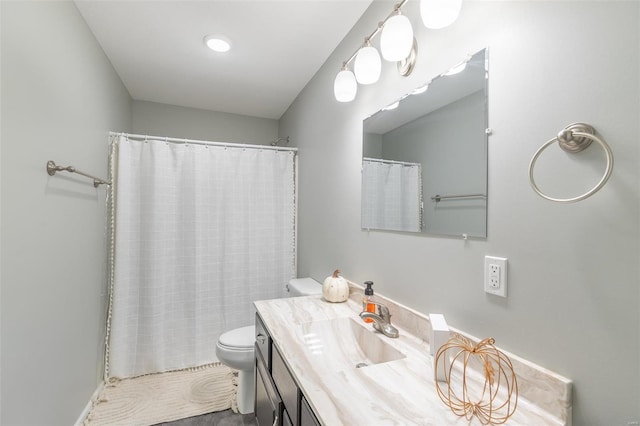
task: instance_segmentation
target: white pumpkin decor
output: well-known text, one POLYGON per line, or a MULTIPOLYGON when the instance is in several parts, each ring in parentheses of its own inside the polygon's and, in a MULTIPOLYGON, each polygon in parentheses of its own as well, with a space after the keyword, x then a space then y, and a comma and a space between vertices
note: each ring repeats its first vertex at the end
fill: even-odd
POLYGON ((349 286, 347 282, 343 277, 339 276, 341 270, 335 270, 332 276, 326 278, 323 283, 323 295, 324 299, 330 302, 343 302, 347 300, 349 296, 349 286))

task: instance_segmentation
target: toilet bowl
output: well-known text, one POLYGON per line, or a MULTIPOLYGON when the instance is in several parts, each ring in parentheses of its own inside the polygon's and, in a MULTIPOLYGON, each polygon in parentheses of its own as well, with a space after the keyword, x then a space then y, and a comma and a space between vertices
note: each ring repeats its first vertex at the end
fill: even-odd
POLYGON ((216 355, 221 362, 231 368, 238 370, 238 386, 237 399, 238 409, 240 413, 245 414, 253 412, 254 386, 254 356, 255 326, 248 326, 231 330, 220 335, 216 347, 216 355))
MULTIPOLYGON (((255 363, 254 358, 255 326, 247 326, 228 331, 220 335, 216 347, 216 354, 220 362, 238 371, 237 406, 241 414, 253 413, 255 393, 255 363)), ((322 287, 318 282, 310 278, 291 279, 286 287, 288 297, 322 294, 322 287)))

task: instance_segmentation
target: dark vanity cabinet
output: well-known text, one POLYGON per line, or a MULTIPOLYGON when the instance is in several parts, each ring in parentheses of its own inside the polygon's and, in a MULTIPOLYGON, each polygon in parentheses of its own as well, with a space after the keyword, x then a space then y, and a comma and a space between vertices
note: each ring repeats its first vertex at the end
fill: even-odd
POLYGON ((290 423, 295 425, 299 424, 298 419, 299 390, 286 365, 275 345, 272 345, 272 368, 271 375, 285 407, 283 416, 284 424, 286 424, 286 420, 290 420, 290 423))
POLYGON ((298 387, 280 353, 271 338, 258 313, 256 319, 256 341, 255 345, 256 379, 256 390, 255 411, 256 421, 259 426, 320 426, 319 422, 312 411, 306 399, 298 387))
POLYGON ((282 425, 283 410, 284 406, 271 376, 271 339, 264 325, 256 314, 255 368, 256 375, 255 386, 255 398, 254 411, 257 425, 264 426, 282 425))
POLYGON ((305 426, 320 426, 320 423, 313 413, 305 397, 303 396, 301 397, 300 412, 300 425, 305 426))
POLYGON ((283 424, 281 423, 283 408, 282 401, 279 396, 269 372, 266 367, 266 363, 258 351, 258 346, 256 343, 256 382, 254 411, 257 425, 262 426, 269 426, 283 424))

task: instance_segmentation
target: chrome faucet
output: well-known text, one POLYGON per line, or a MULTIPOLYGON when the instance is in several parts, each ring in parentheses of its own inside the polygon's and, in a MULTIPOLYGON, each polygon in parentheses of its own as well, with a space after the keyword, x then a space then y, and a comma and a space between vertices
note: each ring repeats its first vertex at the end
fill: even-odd
POLYGON ((369 318, 374 321, 372 325, 375 330, 379 331, 389 338, 397 338, 399 335, 399 331, 395 327, 391 325, 391 316, 387 307, 381 303, 373 302, 369 302, 376 306, 376 312, 363 311, 359 314, 361 318, 365 319, 369 318))

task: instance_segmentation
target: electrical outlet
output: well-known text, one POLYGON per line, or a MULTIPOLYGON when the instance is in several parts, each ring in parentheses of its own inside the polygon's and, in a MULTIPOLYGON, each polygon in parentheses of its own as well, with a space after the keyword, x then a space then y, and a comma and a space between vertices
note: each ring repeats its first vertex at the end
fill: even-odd
POLYGON ((507 297, 507 259, 505 258, 489 256, 485 256, 484 281, 484 289, 487 293, 503 297, 507 297))
POLYGON ((498 289, 500 288, 500 284, 499 277, 495 276, 490 276, 489 279, 489 283, 491 288, 494 289, 498 289))

